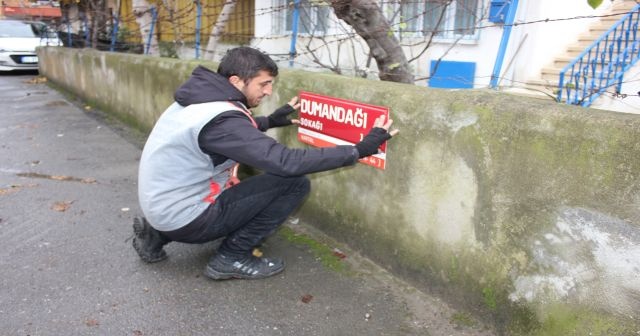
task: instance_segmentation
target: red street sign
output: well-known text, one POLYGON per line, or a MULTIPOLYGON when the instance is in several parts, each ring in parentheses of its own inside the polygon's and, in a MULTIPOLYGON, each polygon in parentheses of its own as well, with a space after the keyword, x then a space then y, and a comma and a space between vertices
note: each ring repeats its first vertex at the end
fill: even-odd
MULTIPOLYGON (((338 145, 353 145, 361 141, 373 126, 375 119, 382 115, 389 119, 389 111, 387 107, 371 105, 343 99, 325 96, 303 91, 300 94, 300 107, 298 135, 299 141, 317 147, 332 147, 338 145)), ((379 153, 359 160, 360 162, 381 169, 385 169, 386 159, 386 142, 379 147, 379 153)))

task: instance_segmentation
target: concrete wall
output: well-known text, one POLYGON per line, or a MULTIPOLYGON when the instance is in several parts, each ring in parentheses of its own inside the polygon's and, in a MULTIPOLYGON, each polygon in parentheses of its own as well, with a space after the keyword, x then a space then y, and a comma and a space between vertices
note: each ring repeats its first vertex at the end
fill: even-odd
MULTIPOLYGON (((302 90, 389 107, 401 133, 389 143, 387 170, 382 171, 363 165, 312 175, 313 192, 300 211, 303 219, 342 240, 419 287, 439 293, 491 320, 507 335, 635 335, 640 325, 640 116, 579 108, 481 90, 449 91, 300 71, 282 71, 272 98, 264 102, 260 113, 272 110, 302 90)), ((41 72, 54 82, 100 107, 147 129, 171 101, 174 90, 196 64, 174 60, 58 48, 39 49, 41 72)), ((293 127, 275 135, 290 146, 299 146, 293 127)))

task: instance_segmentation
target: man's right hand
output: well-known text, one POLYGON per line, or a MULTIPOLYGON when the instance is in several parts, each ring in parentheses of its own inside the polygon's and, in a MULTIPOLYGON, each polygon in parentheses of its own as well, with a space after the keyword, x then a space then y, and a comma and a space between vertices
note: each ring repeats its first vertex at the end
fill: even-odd
POLYGON ((390 119, 385 122, 385 117, 384 115, 377 118, 374 122, 373 127, 368 134, 364 137, 362 141, 355 145, 356 148, 359 154, 359 158, 363 158, 377 153, 380 145, 393 136, 397 134, 400 131, 396 129, 389 131, 389 130, 393 122, 394 121, 390 119))
POLYGON ((268 117, 269 124, 269 128, 279 127, 286 126, 294 124, 299 124, 299 119, 288 119, 289 115, 295 112, 299 108, 300 104, 298 101, 298 97, 297 96, 290 99, 289 103, 279 108, 270 115, 268 117))

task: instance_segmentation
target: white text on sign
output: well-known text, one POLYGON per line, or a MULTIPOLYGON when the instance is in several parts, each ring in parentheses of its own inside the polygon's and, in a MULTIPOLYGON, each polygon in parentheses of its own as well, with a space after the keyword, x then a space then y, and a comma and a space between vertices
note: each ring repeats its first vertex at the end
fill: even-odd
POLYGON ((347 109, 341 106, 336 106, 321 102, 302 99, 300 109, 301 113, 319 117, 320 118, 326 119, 360 128, 366 129, 367 123, 367 114, 360 108, 356 108, 354 112, 352 109, 347 109))

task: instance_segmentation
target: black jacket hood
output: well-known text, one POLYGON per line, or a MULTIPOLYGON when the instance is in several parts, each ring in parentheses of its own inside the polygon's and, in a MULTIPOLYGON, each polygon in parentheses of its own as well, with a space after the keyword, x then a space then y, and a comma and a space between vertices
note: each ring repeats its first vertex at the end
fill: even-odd
POLYGON ((202 66, 199 66, 194 69, 190 78, 183 84, 179 87, 175 93, 174 98, 176 102, 185 107, 194 104, 222 101, 237 101, 247 106, 246 98, 242 92, 229 83, 228 79, 209 69, 202 66))

